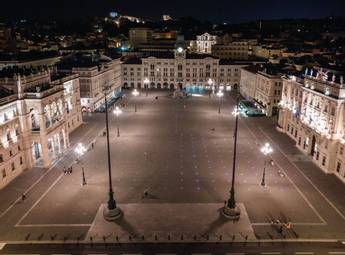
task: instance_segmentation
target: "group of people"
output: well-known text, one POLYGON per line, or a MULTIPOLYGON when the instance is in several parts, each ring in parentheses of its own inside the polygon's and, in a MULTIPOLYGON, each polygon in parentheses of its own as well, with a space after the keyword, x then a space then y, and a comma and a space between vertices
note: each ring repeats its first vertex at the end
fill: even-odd
POLYGON ((69 168, 64 167, 63 171, 64 175, 68 174, 72 174, 72 166, 68 167, 69 168))

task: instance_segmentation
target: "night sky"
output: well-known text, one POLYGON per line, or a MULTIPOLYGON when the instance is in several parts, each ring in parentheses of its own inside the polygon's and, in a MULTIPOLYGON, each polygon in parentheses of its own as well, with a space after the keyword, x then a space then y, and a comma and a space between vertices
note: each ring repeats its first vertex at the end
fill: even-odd
POLYGON ((210 0, 206 1, 196 0, 1 0, 0 7, 0 18, 26 18, 37 17, 70 18, 76 18, 99 15, 105 16, 112 10, 129 15, 137 16, 147 18, 157 19, 163 14, 171 14, 174 18, 184 16, 191 16, 201 19, 207 19, 216 22, 237 22, 261 19, 294 18, 316 18, 328 16, 345 16, 345 0, 239 0, 210 0))

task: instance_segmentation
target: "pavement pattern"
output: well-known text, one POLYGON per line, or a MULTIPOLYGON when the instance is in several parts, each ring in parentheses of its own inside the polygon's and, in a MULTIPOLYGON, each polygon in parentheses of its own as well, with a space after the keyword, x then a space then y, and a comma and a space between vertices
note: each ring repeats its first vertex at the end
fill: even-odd
MULTIPOLYGON (((150 92, 147 98, 144 93, 136 98, 126 97, 123 113, 118 119, 121 136, 116 137, 116 116, 110 116, 110 136, 113 183, 116 201, 125 207, 143 204, 221 204, 228 198, 231 181, 234 123, 234 117, 231 113, 235 103, 233 95, 226 95, 222 103, 222 113, 218 114, 218 98, 205 96, 185 99, 172 99, 169 91, 157 92, 150 92), (137 105, 138 112, 134 112, 134 101, 137 105), (143 197, 145 191, 151 195, 143 197)), ((257 240, 317 239, 338 240, 345 239, 345 185, 334 176, 325 174, 299 152, 290 138, 275 129, 274 119, 240 117, 239 128, 236 186, 236 202, 243 204, 248 214, 248 218, 257 240), (270 142, 274 150, 270 157, 264 158, 259 149, 266 142, 270 142), (282 222, 292 222, 292 229, 285 229, 281 232, 270 222, 278 219, 282 222), (275 164, 267 166, 266 179, 267 187, 263 188, 260 184, 265 160, 272 160, 275 164)), ((104 114, 95 114, 91 116, 84 116, 85 124, 71 135, 71 149, 49 169, 34 169, 27 171, 0 192, 0 241, 7 243, 16 241, 25 242, 74 242, 89 241, 87 236, 100 208, 107 200, 108 183, 106 157, 106 139, 102 134, 104 127, 104 114), (88 146, 94 142, 94 148, 89 150, 76 165, 74 147, 79 141, 88 146), (73 165, 73 175, 63 175, 63 166, 73 165), (87 185, 82 186, 81 166, 85 169, 87 185), (20 195, 25 192, 28 197, 24 202, 20 201, 20 195)), ((239 229, 235 236, 244 238, 239 229)))

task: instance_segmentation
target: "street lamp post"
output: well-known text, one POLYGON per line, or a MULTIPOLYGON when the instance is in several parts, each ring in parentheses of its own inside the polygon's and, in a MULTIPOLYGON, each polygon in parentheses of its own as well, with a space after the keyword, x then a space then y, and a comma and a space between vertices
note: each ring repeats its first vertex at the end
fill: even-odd
MULTIPOLYGON (((134 88, 134 92, 133 90, 132 94, 135 98, 136 97, 140 94, 139 93, 136 88, 135 90, 134 88)), ((135 102, 135 112, 137 112, 137 108, 136 99, 135 102)))
MULTIPOLYGON (((261 152, 266 156, 272 153, 273 151, 273 150, 270 144, 269 143, 265 143, 265 145, 261 148, 261 152)), ((263 173, 261 182, 261 186, 266 187, 265 178, 266 172, 265 174, 266 170, 266 164, 267 162, 265 157, 264 164, 263 173)))
POLYGON ((118 116, 122 114, 122 110, 117 106, 116 106, 113 112, 115 114, 116 118, 117 135, 118 138, 120 136, 120 132, 118 122, 118 116))
POLYGON ((218 113, 221 114, 221 102, 222 98, 224 95, 223 91, 219 90, 216 94, 219 99, 219 102, 218 113))
POLYGON ((107 94, 106 92, 107 88, 105 88, 105 93, 104 91, 105 99, 105 107, 106 125, 106 129, 107 149, 108 169, 109 187, 109 193, 108 191, 109 197, 107 207, 104 208, 103 214, 104 218, 108 221, 113 221, 117 219, 122 216, 122 212, 120 208, 116 206, 116 202, 114 198, 114 194, 112 186, 111 164, 110 152, 109 139, 109 132, 108 115, 107 94))
POLYGON ((146 97, 148 97, 148 89, 149 79, 147 78, 144 79, 144 84, 146 92, 146 97))
POLYGON ((241 214, 240 208, 237 207, 235 197, 235 187, 234 189, 235 181, 236 162, 237 150, 237 141, 238 125, 239 105, 239 96, 237 96, 236 107, 236 108, 233 113, 234 116, 235 114, 235 120, 234 141, 234 146, 233 159, 232 180, 230 193, 230 197, 225 205, 222 210, 222 214, 227 218, 232 220, 236 220, 240 218, 240 212, 241 214))
MULTIPOLYGON (((80 143, 79 142, 75 149, 75 151, 78 155, 78 161, 80 161, 80 157, 83 156, 86 151, 87 151, 85 147, 80 143)), ((85 176, 84 168, 82 164, 82 184, 83 186, 87 184, 85 176)))

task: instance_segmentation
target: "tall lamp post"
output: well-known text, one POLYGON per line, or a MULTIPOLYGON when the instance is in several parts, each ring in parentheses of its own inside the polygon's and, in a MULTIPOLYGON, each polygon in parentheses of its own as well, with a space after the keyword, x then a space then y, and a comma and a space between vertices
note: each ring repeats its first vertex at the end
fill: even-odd
POLYGON ((118 122, 118 116, 122 114, 122 110, 117 106, 116 106, 113 112, 115 114, 116 118, 117 135, 118 138, 120 136, 120 132, 118 122))
MULTIPOLYGON (((136 88, 135 90, 134 88, 134 92, 133 90, 132 94, 135 98, 136 97, 140 94, 139 93, 136 88)), ((135 102, 135 112, 137 112, 137 108, 136 99, 135 102)))
MULTIPOLYGON (((78 161, 80 161, 80 157, 84 155, 84 153, 88 150, 80 143, 79 142, 75 149, 75 151, 78 155, 78 161)), ((87 184, 85 176, 85 174, 83 165, 83 163, 81 168, 82 170, 82 184, 83 186, 87 184)))
POLYGON ((221 102, 222 98, 224 95, 223 91, 221 90, 219 90, 216 94, 219 99, 219 102, 218 113, 221 114, 221 102))
MULTIPOLYGON (((270 144, 269 143, 265 143, 265 145, 261 148, 261 152, 266 156, 272 153, 273 151, 273 150, 270 144)), ((264 164, 263 173, 262 177, 261 186, 266 187, 265 179, 266 165, 267 161, 265 157, 264 164)))
POLYGON ((114 194, 112 186, 111 164, 110 152, 109 139, 109 132, 108 115, 107 94, 107 90, 109 89, 108 87, 104 89, 105 101, 105 107, 106 125, 106 129, 107 149, 108 169, 109 187, 109 197, 107 205, 104 209, 103 214, 104 218, 108 221, 113 221, 121 217, 122 216, 122 212, 120 208, 116 206, 116 202, 114 198, 114 194))
POLYGON ((238 125, 239 105, 239 96, 237 96, 236 107, 234 111, 233 110, 233 115, 235 115, 235 120, 234 141, 234 146, 233 159, 232 180, 230 192, 230 197, 225 205, 222 210, 222 214, 227 218, 232 220, 236 220, 240 218, 240 214, 241 212, 239 207, 237 207, 235 197, 235 191, 234 187, 235 183, 236 160, 237 153, 236 148, 237 150, 237 141, 238 125))
POLYGON ((146 98, 148 95, 148 86, 149 82, 150 82, 148 78, 145 78, 144 80, 144 84, 146 92, 146 98))

